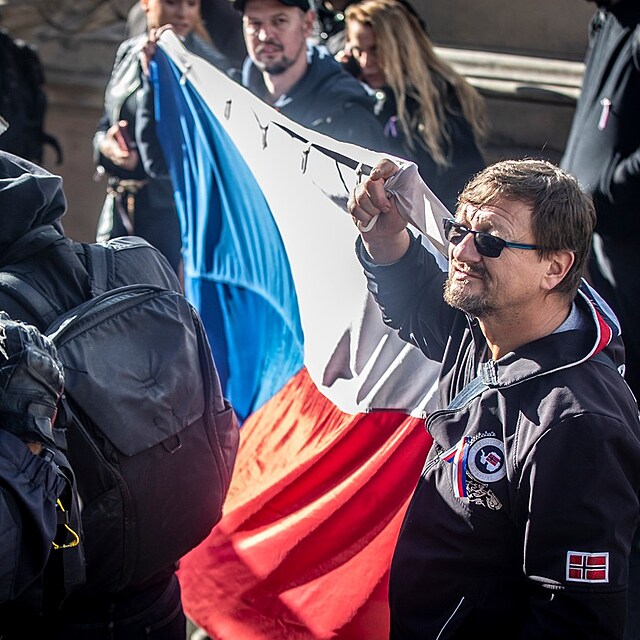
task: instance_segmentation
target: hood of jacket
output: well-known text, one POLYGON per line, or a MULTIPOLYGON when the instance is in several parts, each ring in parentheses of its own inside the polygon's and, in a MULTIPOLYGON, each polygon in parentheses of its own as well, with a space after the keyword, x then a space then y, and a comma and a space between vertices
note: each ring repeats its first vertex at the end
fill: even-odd
MULTIPOLYGON (((372 111, 376 100, 374 96, 355 78, 345 71, 325 47, 308 44, 307 49, 308 64, 306 73, 291 89, 288 93, 281 96, 272 106, 288 115, 288 107, 299 108, 302 104, 310 110, 316 111, 335 108, 337 99, 341 103, 349 102, 360 103, 372 111)), ((242 84, 258 96, 264 99, 267 93, 262 74, 251 59, 247 57, 242 70, 242 84)), ((299 121, 305 127, 310 123, 299 121)))
POLYGON ((624 362, 624 349, 621 339, 621 330, 619 322, 611 308, 584 279, 574 301, 586 323, 582 329, 563 333, 553 333, 520 347, 496 361, 490 360, 483 364, 481 374, 484 382, 490 387, 505 388, 535 377, 570 368, 588 360, 599 353, 605 355, 613 366, 621 370, 624 362))
POLYGON ((2 252, 33 228, 48 224, 52 225, 62 232, 61 218, 65 212, 67 204, 62 187, 62 178, 52 174, 38 166, 11 154, 0 151, 0 248, 2 252))

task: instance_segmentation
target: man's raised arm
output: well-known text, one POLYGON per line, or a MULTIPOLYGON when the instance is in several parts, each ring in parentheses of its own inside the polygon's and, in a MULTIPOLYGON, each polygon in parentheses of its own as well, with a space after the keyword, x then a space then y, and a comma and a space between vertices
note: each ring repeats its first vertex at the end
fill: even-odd
POLYGON ((406 230, 407 223, 400 214, 394 198, 385 191, 385 181, 398 171, 398 166, 390 160, 382 160, 372 171, 369 177, 356 187, 349 200, 348 208, 362 236, 365 249, 374 262, 380 264, 391 264, 403 257, 409 248, 410 238, 406 230))

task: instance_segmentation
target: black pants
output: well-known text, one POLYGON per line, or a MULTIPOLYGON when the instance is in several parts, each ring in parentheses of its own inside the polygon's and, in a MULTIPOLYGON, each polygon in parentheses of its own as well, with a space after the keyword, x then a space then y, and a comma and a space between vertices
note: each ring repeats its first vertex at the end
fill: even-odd
POLYGON ((43 637, 53 640, 186 640, 186 619, 182 608, 179 583, 174 573, 169 579, 144 589, 137 593, 124 594, 117 598, 78 602, 70 608, 65 608, 63 615, 56 623, 43 637))

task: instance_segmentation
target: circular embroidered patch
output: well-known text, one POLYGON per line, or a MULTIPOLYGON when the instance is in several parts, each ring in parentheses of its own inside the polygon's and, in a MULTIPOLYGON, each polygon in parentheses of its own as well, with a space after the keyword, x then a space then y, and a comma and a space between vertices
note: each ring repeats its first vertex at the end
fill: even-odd
POLYGON ((493 437, 485 437, 477 440, 470 446, 468 454, 468 470, 473 477, 480 481, 489 483, 498 481, 504 477, 506 473, 505 457, 504 446, 501 440, 493 437))

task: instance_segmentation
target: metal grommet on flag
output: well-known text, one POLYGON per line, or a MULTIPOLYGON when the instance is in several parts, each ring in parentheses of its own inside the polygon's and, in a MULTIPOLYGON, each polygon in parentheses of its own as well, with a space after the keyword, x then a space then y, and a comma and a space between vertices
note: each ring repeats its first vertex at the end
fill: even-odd
POLYGON ((255 112, 254 115, 261 131, 261 135, 262 149, 266 149, 268 145, 267 140, 267 135, 269 127, 269 123, 263 125, 255 112))
POLYGON ((306 173, 307 168, 308 164, 308 160, 311 149, 311 144, 310 142, 305 150, 304 150, 302 155, 301 170, 303 174, 306 173))
POLYGON ((191 63, 187 62, 185 64, 185 68, 180 78, 180 85, 184 86, 186 83, 187 78, 191 69, 191 63))

